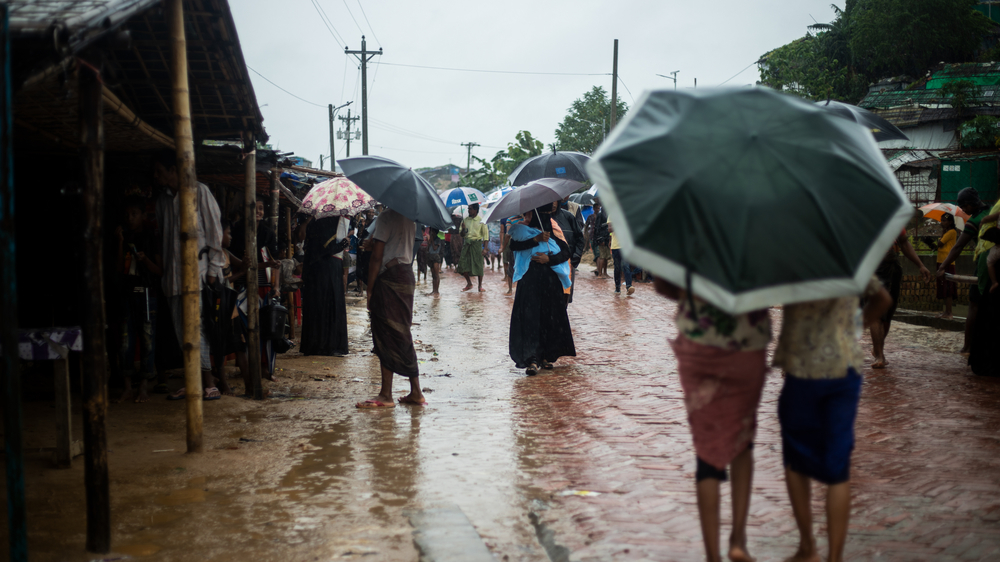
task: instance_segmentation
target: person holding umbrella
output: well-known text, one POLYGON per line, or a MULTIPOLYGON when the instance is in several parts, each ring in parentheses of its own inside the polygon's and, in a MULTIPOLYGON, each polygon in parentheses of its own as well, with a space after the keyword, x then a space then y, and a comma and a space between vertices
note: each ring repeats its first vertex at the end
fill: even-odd
MULTIPOLYGON (((939 240, 929 236, 923 237, 922 241, 930 247, 937 250, 937 263, 940 267, 956 242, 958 235, 954 215, 944 212, 940 220, 943 233, 939 240)), ((948 280, 943 277, 937 277, 937 299, 945 301, 945 310, 937 317, 947 319, 953 319, 952 310, 953 301, 957 296, 957 285, 954 281, 948 280)), ((955 274, 955 268, 953 263, 946 268, 946 273, 955 274)))
POLYGON ((471 276, 476 276, 478 280, 478 291, 481 293, 486 291, 482 285, 484 270, 484 258, 486 254, 484 245, 489 239, 489 231, 487 225, 483 223, 479 214, 480 204, 469 204, 468 209, 468 216, 461 223, 460 232, 463 242, 460 259, 456 271, 466 279, 467 285, 462 289, 463 293, 473 288, 471 276))

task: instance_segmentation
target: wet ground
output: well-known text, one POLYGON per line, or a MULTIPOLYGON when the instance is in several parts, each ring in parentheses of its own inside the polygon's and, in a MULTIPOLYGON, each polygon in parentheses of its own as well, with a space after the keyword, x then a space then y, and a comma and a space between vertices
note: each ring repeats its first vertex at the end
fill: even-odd
MULTIPOLYGON (((463 516, 497 560, 702 560, 693 485, 694 458, 673 359, 666 342, 673 334, 673 305, 639 282, 632 297, 613 295, 612 281, 597 279, 582 265, 574 304, 569 309, 579 356, 559 362, 555 370, 529 378, 514 368, 505 351, 511 299, 502 295, 501 274, 487 271, 485 294, 460 292, 464 280, 446 271, 440 300, 428 298, 429 284, 418 284, 414 331, 429 406, 357 412, 354 403, 377 393, 377 361, 372 355, 363 304, 350 308, 351 356, 344 358, 280 357, 277 383, 266 383, 273 397, 263 403, 231 397, 205 404, 206 453, 184 455, 184 405, 157 397, 148 404, 113 404, 108 419, 114 553, 100 556, 85 553, 82 458, 69 470, 52 469, 47 453, 36 452, 53 441, 51 402, 26 403, 30 548, 34 562, 132 558, 153 561, 196 560, 418 560, 413 531, 432 537, 442 520, 422 517, 436 508, 463 516)), ((853 470, 855 497, 848 548, 851 560, 993 560, 1000 554, 1000 382, 973 377, 956 351, 962 334, 894 324, 888 346, 890 369, 866 372, 853 470)), ((749 546, 761 561, 781 560, 793 553, 796 537, 783 481, 775 409, 781 374, 769 375, 760 414, 749 546)), ((814 505, 820 538, 824 536, 822 502, 814 505)), ((406 380, 396 380, 396 394, 406 393, 406 380)))

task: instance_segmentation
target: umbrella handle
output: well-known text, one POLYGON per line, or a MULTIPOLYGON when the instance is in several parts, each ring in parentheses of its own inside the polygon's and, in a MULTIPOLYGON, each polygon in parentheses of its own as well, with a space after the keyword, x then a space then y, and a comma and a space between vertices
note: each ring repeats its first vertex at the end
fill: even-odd
POLYGON ((693 298, 692 287, 692 269, 688 266, 685 270, 685 289, 687 293, 688 303, 692 314, 694 314, 697 318, 697 313, 695 305, 693 298))

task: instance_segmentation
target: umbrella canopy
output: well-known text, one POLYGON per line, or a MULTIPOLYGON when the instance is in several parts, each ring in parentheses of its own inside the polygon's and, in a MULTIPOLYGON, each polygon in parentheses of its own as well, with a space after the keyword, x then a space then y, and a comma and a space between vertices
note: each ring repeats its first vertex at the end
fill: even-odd
POLYGON ((566 197, 582 187, 581 183, 575 181, 550 178, 544 178, 532 182, 505 195, 487 211, 483 220, 487 222, 499 220, 526 212, 562 199, 566 197))
POLYGON ((954 217, 956 229, 960 232, 964 230, 965 221, 969 219, 969 215, 956 205, 945 203, 933 203, 919 207, 924 216, 940 222, 945 214, 949 214, 954 217))
POLYGON ((486 195, 486 199, 487 203, 494 203, 500 200, 501 197, 514 190, 516 188, 507 186, 509 187, 505 187, 499 188, 493 191, 486 195))
POLYGON ((474 188, 466 187, 457 187, 443 192, 439 195, 448 208, 460 206, 466 206, 472 204, 483 204, 486 200, 486 196, 480 191, 474 188))
POLYGON ((831 100, 816 102, 820 106, 839 116, 860 124, 871 130, 876 141, 899 140, 910 140, 903 132, 894 125, 885 119, 870 111, 854 105, 831 100))
POLYGON ((344 159, 338 161, 348 178, 379 202, 412 220, 442 230, 450 228, 452 224, 449 213, 434 187, 421 176, 410 169, 394 161, 379 156, 361 156, 344 159))
POLYGON ((337 177, 325 181, 316 185, 311 189, 303 200, 300 212, 310 215, 318 219, 336 216, 353 216, 361 212, 374 208, 375 200, 349 179, 342 177, 337 177))
POLYGON ((571 200, 582 206, 590 206, 594 204, 595 196, 587 192, 582 192, 584 193, 575 194, 576 198, 573 200, 571 195, 571 200))
POLYGON ((588 171, 602 187, 600 192, 628 261, 684 288, 730 313, 741 313, 774 305, 860 294, 887 250, 912 215, 912 209, 868 130, 806 101, 764 88, 647 91, 596 153, 588 171))
POLYGON ((557 178, 584 182, 588 178, 585 166, 590 159, 588 155, 579 152, 565 151, 555 151, 530 158, 521 163, 509 177, 511 185, 520 186, 541 178, 557 178))

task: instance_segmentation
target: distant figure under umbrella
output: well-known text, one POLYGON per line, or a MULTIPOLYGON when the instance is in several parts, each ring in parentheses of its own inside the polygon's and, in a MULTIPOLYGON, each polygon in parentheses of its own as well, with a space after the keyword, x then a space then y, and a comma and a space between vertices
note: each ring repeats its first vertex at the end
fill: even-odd
POLYGON ((484 247, 490 236, 487 225, 483 223, 479 214, 479 204, 472 204, 468 206, 469 216, 462 221, 460 231, 463 241, 460 260, 456 271, 466 279, 467 285, 461 290, 468 291, 473 288, 471 276, 476 276, 478 280, 478 289, 480 293, 486 291, 482 286, 484 271, 484 257, 486 253, 484 247))
POLYGON ((299 227, 305 242, 305 261, 303 267, 303 281, 302 296, 303 318, 300 351, 305 355, 340 356, 349 354, 343 258, 344 251, 348 245, 347 226, 349 217, 323 217, 314 221, 312 217, 299 227))

